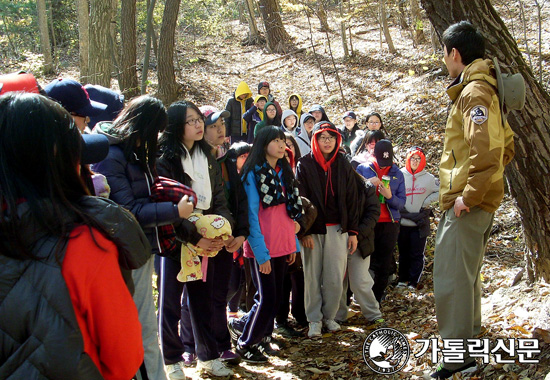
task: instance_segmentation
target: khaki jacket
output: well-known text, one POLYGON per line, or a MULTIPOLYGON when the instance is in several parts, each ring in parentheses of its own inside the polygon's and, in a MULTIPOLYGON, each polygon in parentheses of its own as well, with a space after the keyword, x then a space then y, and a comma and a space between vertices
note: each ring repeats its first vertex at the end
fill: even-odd
POLYGON ((503 125, 499 106, 494 67, 490 60, 477 59, 465 68, 459 78, 446 90, 453 104, 446 124, 444 148, 440 165, 440 206, 443 211, 452 208, 457 197, 462 196, 467 207, 477 206, 488 212, 496 211, 504 195, 503 173, 505 165, 514 157, 513 132, 507 122, 503 125))

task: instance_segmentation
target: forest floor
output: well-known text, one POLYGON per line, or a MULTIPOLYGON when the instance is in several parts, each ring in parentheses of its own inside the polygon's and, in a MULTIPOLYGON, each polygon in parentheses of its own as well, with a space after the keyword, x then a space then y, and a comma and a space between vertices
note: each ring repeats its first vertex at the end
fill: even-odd
MULTIPOLYGON (((407 33, 393 27, 391 31, 397 54, 389 54, 385 45, 381 48, 377 23, 371 18, 358 19, 353 25, 353 56, 344 61, 341 39, 336 26, 329 34, 330 46, 316 19, 312 19, 314 42, 317 55, 312 52, 308 22, 305 15, 283 15, 284 26, 294 41, 288 52, 303 48, 300 52, 288 55, 268 53, 264 46, 241 46, 240 41, 246 37, 248 26, 235 21, 230 24, 227 37, 212 38, 194 37, 180 33, 177 45, 178 67, 177 78, 182 87, 180 97, 202 105, 211 104, 221 109, 240 81, 245 80, 255 95, 259 81, 269 81, 273 94, 285 110, 289 94, 299 93, 304 101, 304 110, 316 103, 324 105, 330 119, 340 126, 342 113, 352 109, 362 117, 372 111, 378 112, 383 116, 385 127, 397 150, 396 157, 401 167, 407 147, 418 145, 425 148, 429 171, 436 175, 443 142, 448 100, 444 90, 450 81, 443 68, 441 51, 434 52, 428 42, 414 47, 407 33), (325 77, 324 82, 316 57, 320 60, 325 77), (336 73, 340 79, 345 106, 340 92, 336 73), (330 49, 334 55, 335 67, 330 58, 330 49)), ((402 291, 390 285, 387 298, 381 307, 387 325, 407 335, 412 353, 407 365, 398 373, 391 375, 377 375, 363 361, 362 348, 369 331, 357 305, 351 304, 349 323, 340 332, 325 335, 319 340, 301 338, 290 341, 283 338, 287 344, 280 357, 271 357, 268 365, 241 364, 235 368, 235 378, 252 379, 426 379, 436 365, 431 363, 429 353, 415 357, 423 346, 415 340, 439 337, 435 315, 432 275, 434 238, 432 233, 427 245, 425 270, 419 289, 402 291)), ((550 371, 550 285, 539 281, 532 283, 522 273, 526 262, 524 241, 519 212, 513 200, 508 195, 496 213, 494 226, 482 267, 482 312, 483 338, 488 338, 493 345, 497 339, 538 338, 541 353, 534 356, 539 364, 521 364, 516 357, 509 364, 497 363, 493 354, 489 363, 480 366, 470 379, 544 379, 550 371)), ((61 62, 63 67, 61 75, 78 78, 75 53, 61 62)), ((32 69, 36 58, 29 56, 26 62, 11 62, 5 70, 32 69)), ((543 34, 544 56, 549 57, 550 34, 547 30, 543 34)), ((149 93, 156 91, 155 71, 151 71, 149 93)), ((191 368, 185 371, 187 376, 193 379, 203 378, 191 368)), ((432 225, 434 232, 439 220, 438 210, 432 225)), ((51 78, 40 78, 40 83, 47 84, 51 78)), ((544 63, 545 79, 550 70, 544 63)), ((337 25, 335 19, 329 18, 330 25, 337 25)), ((532 15, 534 11, 528 9, 525 14, 532 15)))

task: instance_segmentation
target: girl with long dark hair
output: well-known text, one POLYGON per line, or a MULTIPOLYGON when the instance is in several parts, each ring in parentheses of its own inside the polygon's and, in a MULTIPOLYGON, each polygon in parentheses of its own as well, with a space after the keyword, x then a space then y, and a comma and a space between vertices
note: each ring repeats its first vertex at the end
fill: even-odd
MULTIPOLYGON (((218 344, 216 337, 221 336, 220 329, 226 329, 225 322, 218 323, 224 316, 214 315, 212 307, 213 289, 216 284, 216 270, 224 269, 217 267, 217 257, 210 259, 203 257, 203 267, 207 266, 206 279, 181 283, 176 278, 181 268, 180 255, 181 245, 177 244, 174 255, 157 258, 159 293, 159 329, 164 360, 172 374, 172 378, 184 377, 180 366, 191 364, 196 354, 197 360, 197 370, 216 376, 228 376, 233 373, 220 359, 220 353, 229 349, 218 344), (188 308, 190 319, 183 318, 182 305, 184 310, 188 308), (181 319, 181 338, 177 328, 181 319)), ((233 225, 233 218, 228 208, 224 190, 221 169, 211 152, 213 147, 205 140, 205 119, 199 108, 193 103, 186 101, 177 101, 168 108, 168 124, 159 141, 161 153, 158 163, 159 174, 177 181, 192 188, 198 197, 195 212, 206 214, 216 214, 224 217, 233 225)), ((193 223, 184 219, 176 228, 179 240, 199 247, 210 252, 218 252, 224 245, 222 238, 209 239, 202 236, 193 223)), ((225 241, 225 246, 230 247, 235 238, 225 241)), ((225 270, 230 271, 230 265, 225 270)))
POLYGON ((253 281, 257 290, 254 304, 248 314, 239 319, 230 319, 229 328, 237 347, 237 351, 246 362, 263 362, 268 361, 264 354, 272 355, 277 352, 271 344, 274 321, 282 296, 284 275, 288 265, 292 264, 299 249, 295 234, 299 231, 299 225, 296 221, 302 215, 302 206, 293 172, 285 156, 285 135, 278 126, 269 125, 260 130, 243 169, 242 177, 248 198, 248 210, 250 229, 250 234, 244 246, 244 256, 248 257, 253 281))
POLYGON ((68 112, 52 100, 36 94, 12 94, 0 97, 0 231, 0 287, 2 310, 0 329, 4 336, 18 339, 3 339, 0 357, 0 377, 64 379, 129 379, 136 373, 143 359, 143 348, 137 310, 122 277, 117 259, 125 257, 124 247, 117 247, 114 229, 124 230, 131 239, 132 249, 141 266, 145 262, 150 248, 140 228, 125 210, 108 200, 90 196, 79 174, 81 151, 81 135, 68 112))
MULTIPOLYGON (((176 204, 169 202, 153 202, 150 197, 152 186, 157 176, 155 168, 158 135, 165 127, 167 123, 166 111, 161 100, 148 96, 141 96, 132 100, 121 112, 113 123, 102 122, 95 125, 94 132, 106 135, 111 142, 107 159, 93 166, 93 170, 105 175, 111 189, 110 199, 123 206, 133 213, 149 240, 154 254, 163 253, 160 245, 158 227, 175 223, 191 214, 193 206, 185 196, 176 204)), ((134 298, 143 328, 143 342, 145 350, 144 363, 148 378, 167 379, 158 343, 156 317, 153 299, 152 279, 154 258, 152 254, 146 265, 132 273, 135 286, 134 298)))

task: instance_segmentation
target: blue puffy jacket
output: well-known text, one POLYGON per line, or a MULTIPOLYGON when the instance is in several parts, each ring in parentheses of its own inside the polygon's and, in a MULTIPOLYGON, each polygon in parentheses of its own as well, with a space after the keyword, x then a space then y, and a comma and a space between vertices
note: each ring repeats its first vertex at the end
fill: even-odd
POLYGON ((180 220, 177 205, 170 202, 152 202, 150 198, 150 188, 154 180, 151 173, 145 173, 137 162, 129 162, 124 155, 122 147, 117 143, 116 145, 110 145, 109 152, 106 158, 93 166, 93 170, 105 176, 111 189, 110 199, 129 210, 136 218, 150 242, 152 249, 152 253, 158 254, 161 250, 158 237, 158 227, 174 223, 180 220))
MULTIPOLYGON (((406 201, 406 191, 404 178, 403 174, 397 166, 398 165, 393 164, 387 175, 390 176, 390 187, 392 194, 392 199, 386 199, 386 203, 390 214, 394 222, 398 222, 401 218, 400 211, 404 206, 406 201)), ((367 179, 378 176, 377 175, 373 162, 362 164, 357 167, 357 172, 367 179)))

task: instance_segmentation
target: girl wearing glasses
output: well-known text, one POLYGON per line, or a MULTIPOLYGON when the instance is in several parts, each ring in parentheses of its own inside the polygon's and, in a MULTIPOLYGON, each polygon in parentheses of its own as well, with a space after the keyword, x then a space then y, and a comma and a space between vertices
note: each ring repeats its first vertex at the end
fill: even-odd
POLYGON ((406 195, 405 207, 401 214, 401 224, 398 241, 399 253, 399 280, 398 287, 408 286, 416 289, 424 266, 424 253, 427 237, 430 233, 430 222, 429 218, 432 212, 429 208, 430 204, 438 200, 439 194, 439 181, 431 174, 425 170, 426 160, 423 150, 419 147, 411 147, 407 153, 406 166, 401 169, 405 179, 406 195))
MULTIPOLYGON (((207 267, 205 280, 191 281, 183 283, 177 280, 177 275, 181 269, 180 256, 181 249, 179 243, 173 255, 157 257, 159 298, 159 325, 160 341, 165 362, 171 379, 185 379, 182 369, 182 365, 189 365, 197 358, 197 371, 204 372, 214 376, 228 376, 233 373, 220 359, 220 353, 228 349, 217 344, 217 325, 212 315, 212 295, 216 278, 217 260, 202 259, 203 267, 207 267), (178 323, 183 314, 182 307, 189 309, 191 322, 182 318, 181 325, 181 339, 178 330, 178 323), (181 296, 185 285, 185 294, 181 296)), ((161 155, 158 161, 158 173, 192 188, 198 197, 195 212, 220 215, 229 220, 233 227, 233 218, 228 208, 224 190, 221 169, 211 152, 212 146, 205 140, 205 117, 196 105, 187 101, 177 101, 168 108, 168 125, 159 140, 161 155)), ((209 239, 202 237, 193 223, 186 219, 175 225, 179 240, 191 243, 207 251, 219 251, 222 247, 231 245, 234 239, 224 241, 220 238, 209 239)), ((212 135, 220 137, 216 132, 212 135)), ((225 270, 230 271, 229 265, 225 270)))
POLYGON ((357 247, 357 235, 359 219, 358 191, 353 168, 339 149, 342 138, 335 126, 329 122, 319 122, 314 127, 311 142, 311 152, 300 159, 297 168, 297 175, 301 196, 308 198, 318 211, 317 217, 301 241, 305 283, 305 306, 307 319, 309 323, 308 337, 321 337, 323 327, 332 332, 339 330, 340 326, 335 319, 343 289, 343 284, 348 254, 353 254, 357 247))

